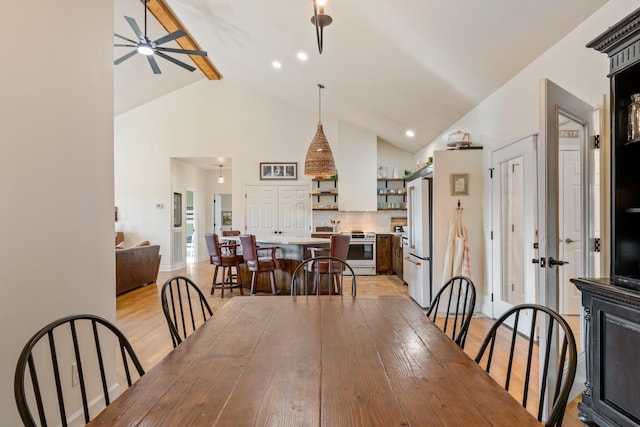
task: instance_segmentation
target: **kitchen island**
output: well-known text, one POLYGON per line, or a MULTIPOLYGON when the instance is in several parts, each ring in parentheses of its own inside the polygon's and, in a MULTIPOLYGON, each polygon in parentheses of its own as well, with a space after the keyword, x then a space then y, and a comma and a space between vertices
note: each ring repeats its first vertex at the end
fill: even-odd
MULTIPOLYGON (((302 237, 277 235, 271 236, 260 236, 256 235, 256 242, 259 247, 269 247, 276 246, 279 248, 275 254, 280 261, 282 268, 276 271, 276 285, 278 293, 282 295, 289 295, 292 274, 301 262, 311 256, 309 249, 315 247, 321 247, 328 248, 330 244, 329 238, 302 237)), ((266 293, 271 294, 271 289, 268 274, 259 274, 256 289, 257 293, 266 293)), ((240 264, 240 277, 244 287, 249 289, 251 278, 251 272, 246 268, 245 264, 240 264)), ((240 244, 238 236, 221 237, 221 240, 234 241, 240 244)), ((241 246, 238 246, 238 254, 242 253, 241 246)))

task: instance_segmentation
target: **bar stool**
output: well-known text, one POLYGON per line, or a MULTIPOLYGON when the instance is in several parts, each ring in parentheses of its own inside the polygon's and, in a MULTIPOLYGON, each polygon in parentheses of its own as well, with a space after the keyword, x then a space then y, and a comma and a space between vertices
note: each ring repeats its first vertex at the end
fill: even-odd
POLYGON ((257 247, 255 235, 240 235, 240 239, 242 247, 242 252, 247 269, 252 272, 250 294, 254 296, 257 283, 257 277, 259 273, 269 273, 272 294, 276 296, 275 270, 281 269, 283 260, 276 259, 276 251, 279 247, 275 246, 269 247, 257 247), (269 252, 268 255, 259 256, 259 252, 269 252))
POLYGON ((241 296, 243 294, 243 289, 239 273, 239 264, 243 263, 243 256, 236 253, 237 243, 227 242, 220 244, 219 239, 217 234, 207 233, 205 236, 210 258, 210 263, 215 266, 212 282, 211 294, 214 294, 216 288, 221 289, 221 298, 224 298, 224 290, 228 288, 232 292, 233 288, 239 288, 241 296), (219 266, 222 268, 222 281, 216 282, 217 275, 219 266), (235 267, 235 272, 231 269, 235 267))

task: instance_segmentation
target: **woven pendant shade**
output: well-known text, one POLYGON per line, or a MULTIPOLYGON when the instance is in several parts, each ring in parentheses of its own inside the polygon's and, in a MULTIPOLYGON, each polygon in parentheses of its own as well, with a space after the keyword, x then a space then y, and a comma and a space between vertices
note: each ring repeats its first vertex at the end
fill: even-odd
POLYGON ((336 171, 333 154, 323 130, 322 122, 318 122, 317 131, 308 149, 305 161, 305 167, 304 174, 309 176, 322 177, 329 177, 335 175, 336 171))
POLYGON ((322 84, 318 84, 319 93, 318 102, 318 124, 316 133, 308 149, 305 161, 305 167, 304 174, 308 176, 327 178, 336 175, 336 169, 333 154, 323 130, 321 118, 321 92, 324 87, 322 84))

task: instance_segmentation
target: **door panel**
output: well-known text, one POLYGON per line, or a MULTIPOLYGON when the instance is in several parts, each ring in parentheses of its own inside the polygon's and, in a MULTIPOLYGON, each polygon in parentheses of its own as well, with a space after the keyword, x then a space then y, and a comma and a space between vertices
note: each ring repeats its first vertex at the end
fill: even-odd
MULTIPOLYGON (((494 318, 498 317, 515 304, 535 301, 535 271, 530 261, 536 255, 534 250, 535 234, 535 155, 536 135, 528 137, 514 142, 493 152, 491 156, 492 180, 491 194, 492 218, 492 263, 491 267, 493 303, 492 308, 494 318)), ((527 327, 526 322, 521 322, 523 332, 527 327)))
POLYGON ((559 206, 560 235, 559 244, 561 259, 569 262, 560 271, 560 313, 564 315, 579 315, 581 305, 580 292, 568 279, 581 276, 582 268, 581 213, 580 208, 581 194, 580 171, 580 154, 579 147, 573 146, 568 149, 561 149, 560 154, 560 160, 559 164, 561 171, 559 189, 560 189, 559 206))
MULTIPOLYGON (((561 313, 560 298, 563 275, 574 274, 587 277, 592 270, 588 262, 587 245, 582 245, 579 257, 582 261, 576 271, 562 271, 571 268, 571 260, 567 266, 563 257, 571 251, 561 251, 561 217, 572 223, 574 218, 564 216, 564 207, 571 193, 580 201, 575 202, 580 213, 579 220, 580 242, 587 242, 589 238, 588 230, 592 230, 593 215, 590 209, 591 203, 589 172, 589 148, 588 144, 594 108, 549 80, 543 79, 540 83, 540 121, 541 132, 538 148, 538 167, 541 172, 538 177, 539 200, 538 207, 539 258, 545 260, 544 264, 538 264, 538 299, 539 303, 561 313), (572 188, 569 182, 561 188, 562 181, 566 176, 561 169, 560 148, 563 144, 561 132, 566 123, 570 123, 578 139, 577 144, 579 148, 579 188, 572 188)), ((576 321, 569 321, 578 343, 584 329, 584 321, 581 309, 578 315, 576 321)), ((579 364, 574 384, 582 385, 584 381, 584 362, 579 364)), ((546 325, 540 325, 540 351, 546 351, 546 325)), ((552 341, 549 350, 551 355, 558 355, 558 342, 552 341)), ((557 366, 558 361, 552 358, 549 362, 557 366)), ((572 229, 574 225, 567 223, 567 229, 572 229)), ((551 374, 555 376, 557 371, 553 370, 551 374)), ((546 398, 551 397, 549 390, 546 398)), ((577 173, 569 171, 569 175, 577 173)))
POLYGON ((310 189, 308 185, 285 185, 257 186, 246 186, 246 209, 247 215, 246 224, 246 232, 250 234, 261 235, 279 234, 293 236, 307 236, 310 232, 310 189))

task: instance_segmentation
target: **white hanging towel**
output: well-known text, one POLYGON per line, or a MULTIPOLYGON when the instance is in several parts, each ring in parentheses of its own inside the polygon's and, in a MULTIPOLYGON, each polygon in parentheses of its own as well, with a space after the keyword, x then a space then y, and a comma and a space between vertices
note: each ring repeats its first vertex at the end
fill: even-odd
POLYGON ((442 285, 453 276, 463 275, 471 278, 472 274, 471 272, 470 251, 468 240, 468 232, 463 223, 462 212, 462 208, 457 208, 449 223, 449 234, 445 254, 442 285))

